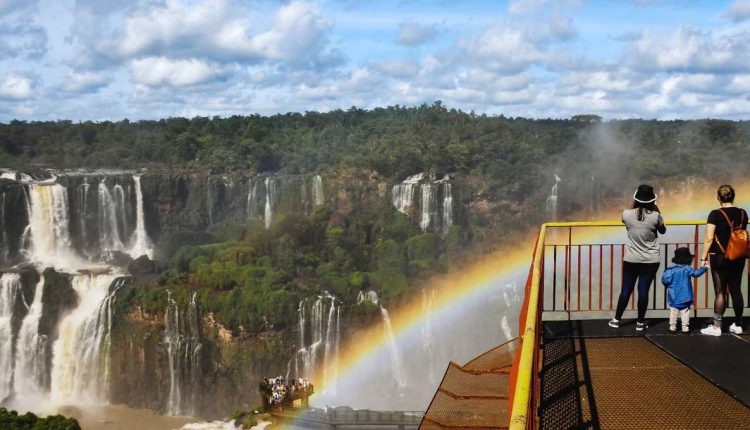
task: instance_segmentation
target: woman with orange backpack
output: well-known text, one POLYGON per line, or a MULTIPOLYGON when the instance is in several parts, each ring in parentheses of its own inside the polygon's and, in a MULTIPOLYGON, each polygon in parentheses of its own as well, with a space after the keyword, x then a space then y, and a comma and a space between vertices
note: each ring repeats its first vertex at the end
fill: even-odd
POLYGON ((741 281, 747 253, 735 251, 743 246, 747 248, 747 235, 748 215, 745 209, 734 207, 735 189, 730 185, 722 185, 718 188, 717 197, 720 203, 720 208, 711 211, 708 216, 704 241, 703 255, 701 260, 704 265, 709 264, 715 292, 714 313, 713 323, 700 331, 705 335, 721 336, 722 318, 727 306, 726 301, 728 292, 731 296, 735 314, 735 321, 729 328, 730 332, 736 334, 743 334, 742 321, 744 303, 741 288, 741 281))

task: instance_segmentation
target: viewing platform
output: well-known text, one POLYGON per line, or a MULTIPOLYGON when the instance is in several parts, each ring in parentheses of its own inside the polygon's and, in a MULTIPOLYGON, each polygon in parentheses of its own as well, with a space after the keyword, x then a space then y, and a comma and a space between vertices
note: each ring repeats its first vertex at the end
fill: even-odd
MULTIPOLYGON (((676 247, 687 246, 695 256, 693 263, 696 267, 703 244, 703 221, 668 222, 667 236, 661 238, 663 262, 649 293, 648 328, 640 333, 635 330, 635 295, 618 329, 608 327, 607 320, 613 316, 620 289, 624 244, 624 229, 622 223, 548 223, 541 227, 530 266, 519 323, 519 337, 506 342, 462 366, 451 362, 420 426, 425 429, 491 428, 534 429, 682 429, 686 428, 731 429, 750 429, 750 336, 730 334, 726 328, 734 320, 730 305, 725 315, 723 335, 719 337, 701 335, 699 329, 706 326, 713 311, 714 292, 707 275, 693 281, 695 300, 689 333, 670 334, 667 325, 668 310, 665 289, 659 280, 676 247), (590 233, 599 229, 609 229, 601 234, 590 233)), ((749 271, 741 283, 747 309, 749 271)))

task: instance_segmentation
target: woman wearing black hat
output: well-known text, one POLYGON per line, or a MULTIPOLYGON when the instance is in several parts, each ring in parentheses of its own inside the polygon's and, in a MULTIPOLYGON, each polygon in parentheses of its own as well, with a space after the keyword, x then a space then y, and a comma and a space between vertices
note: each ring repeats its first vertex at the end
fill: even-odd
POLYGON ((640 332, 646 328, 645 315, 648 304, 648 293, 659 266, 660 258, 658 235, 667 232, 662 215, 655 203, 657 197, 652 186, 643 184, 639 186, 634 195, 632 208, 623 211, 622 220, 626 227, 628 240, 625 249, 623 267, 622 289, 619 297, 615 317, 609 321, 609 325, 614 328, 618 328, 622 316, 637 282, 638 290, 638 318, 635 329, 640 332))
POLYGON ((731 295, 736 320, 729 328, 730 332, 736 334, 743 334, 742 321, 744 302, 740 286, 745 262, 744 257, 733 260, 725 258, 724 253, 730 238, 732 228, 739 228, 746 229, 748 224, 748 216, 745 210, 734 206, 735 190, 731 185, 721 185, 716 193, 721 207, 710 212, 707 221, 703 255, 701 260, 705 265, 710 255, 710 261, 711 274, 715 291, 714 318, 713 324, 701 330, 703 334, 721 336, 721 328, 722 318, 727 306, 726 301, 727 292, 731 295))

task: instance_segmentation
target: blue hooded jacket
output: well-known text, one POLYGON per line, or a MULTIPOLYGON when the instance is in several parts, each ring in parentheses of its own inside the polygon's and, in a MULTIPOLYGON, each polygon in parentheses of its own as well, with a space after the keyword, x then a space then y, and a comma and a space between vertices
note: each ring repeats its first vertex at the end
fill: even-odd
POLYGON ((707 271, 707 267, 702 267, 695 269, 688 265, 677 265, 665 269, 662 278, 662 283, 667 287, 668 297, 668 303, 670 307, 681 309, 689 307, 693 302, 693 291, 692 284, 690 277, 699 277, 707 271))

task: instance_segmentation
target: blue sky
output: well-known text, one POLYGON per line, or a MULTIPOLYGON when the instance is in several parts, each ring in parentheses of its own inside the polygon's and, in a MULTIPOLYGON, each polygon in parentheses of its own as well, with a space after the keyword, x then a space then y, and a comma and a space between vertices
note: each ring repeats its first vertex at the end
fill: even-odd
POLYGON ((86 120, 153 119, 174 116, 264 114, 431 103, 438 99, 448 106, 481 113, 540 118, 563 118, 590 112, 608 118, 705 118, 750 119, 750 0, 707 1, 633 0, 513 0, 509 1, 391 0, 207 1, 197 0, 0 0, 0 120, 86 120))

